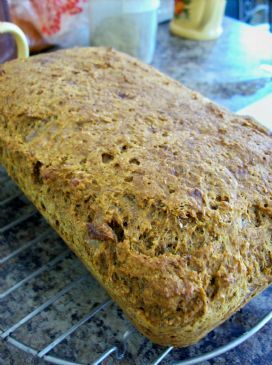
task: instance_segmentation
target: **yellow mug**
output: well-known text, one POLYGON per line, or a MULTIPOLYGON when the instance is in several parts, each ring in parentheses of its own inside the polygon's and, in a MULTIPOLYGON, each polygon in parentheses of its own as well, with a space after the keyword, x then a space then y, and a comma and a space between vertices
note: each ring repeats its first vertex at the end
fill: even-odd
POLYGON ((201 40, 208 40, 218 38, 222 32, 222 21, 225 10, 226 0, 175 0, 175 16, 170 25, 170 29, 172 33, 185 38, 201 40))
POLYGON ((25 58, 29 56, 29 49, 27 39, 25 35, 20 28, 16 25, 12 23, 8 22, 0 22, 0 34, 6 33, 10 33, 14 38, 16 42, 17 50, 17 57, 20 58, 25 58))

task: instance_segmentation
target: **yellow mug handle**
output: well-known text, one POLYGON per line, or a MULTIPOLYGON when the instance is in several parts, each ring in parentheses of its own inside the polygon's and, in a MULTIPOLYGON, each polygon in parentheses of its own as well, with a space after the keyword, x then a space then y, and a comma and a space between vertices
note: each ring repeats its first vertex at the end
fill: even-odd
POLYGON ((0 22, 0 34, 7 33, 11 33, 15 39, 17 47, 17 57, 20 58, 25 58, 29 57, 29 49, 27 39, 25 35, 20 28, 16 25, 12 23, 8 22, 0 22))

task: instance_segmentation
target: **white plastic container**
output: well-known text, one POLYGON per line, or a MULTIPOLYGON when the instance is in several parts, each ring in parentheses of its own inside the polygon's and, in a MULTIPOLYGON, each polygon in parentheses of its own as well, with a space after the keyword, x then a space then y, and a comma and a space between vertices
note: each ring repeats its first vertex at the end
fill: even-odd
POLYGON ((160 3, 160 7, 158 13, 158 23, 160 23, 171 20, 173 18, 174 14, 174 5, 175 1, 173 0, 161 0, 160 3))
POLYGON ((129 54, 142 60, 147 63, 152 62, 156 42, 157 24, 157 16, 158 8, 161 0, 90 0, 90 33, 91 45, 96 46, 101 46, 112 47, 118 50, 129 54))

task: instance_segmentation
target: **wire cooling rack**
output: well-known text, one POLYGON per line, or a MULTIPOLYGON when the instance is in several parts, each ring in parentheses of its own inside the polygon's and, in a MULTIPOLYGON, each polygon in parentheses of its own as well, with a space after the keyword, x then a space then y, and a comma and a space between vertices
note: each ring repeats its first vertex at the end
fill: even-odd
MULTIPOLYGON (((124 316, 122 312, 110 299, 105 292, 38 213, 34 207, 23 195, 18 188, 8 177, 3 168, 0 167, 0 338, 27 353, 50 363, 63 365, 134 364, 160 364, 193 365, 218 356, 236 347, 260 330, 272 317, 272 310, 261 319, 254 317, 255 307, 247 307, 215 330, 197 345, 178 350, 171 347, 166 348, 152 344, 139 333, 124 316)), ((271 295, 271 290, 267 291, 261 295, 271 295)))

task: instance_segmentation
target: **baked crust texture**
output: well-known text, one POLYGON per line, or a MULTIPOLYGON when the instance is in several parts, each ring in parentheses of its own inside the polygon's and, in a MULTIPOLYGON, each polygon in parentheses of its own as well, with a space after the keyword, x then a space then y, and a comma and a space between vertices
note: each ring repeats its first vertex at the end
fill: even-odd
POLYGON ((236 311, 255 295, 270 285, 272 280, 272 139, 268 131, 249 118, 234 115, 152 68, 130 57, 110 49, 100 48, 84 48, 61 51, 9 62, 0 67, 0 161, 23 191, 125 312, 139 330, 154 342, 163 345, 185 346, 196 342, 236 311))

